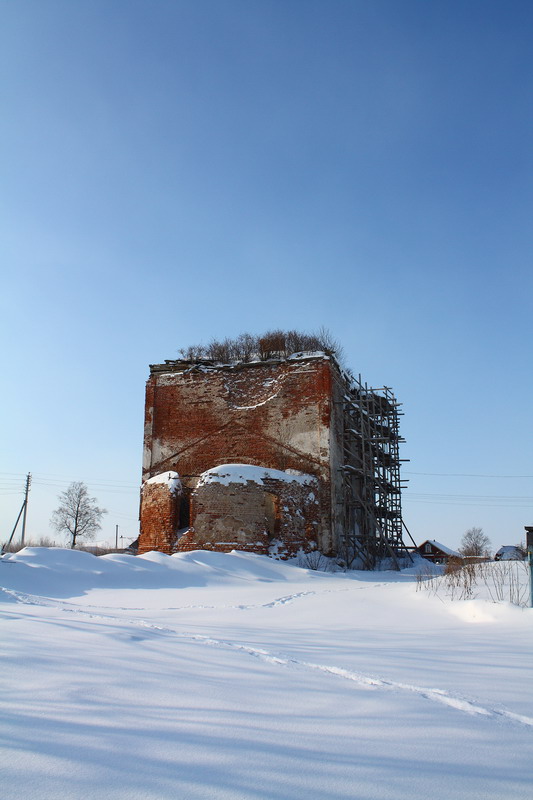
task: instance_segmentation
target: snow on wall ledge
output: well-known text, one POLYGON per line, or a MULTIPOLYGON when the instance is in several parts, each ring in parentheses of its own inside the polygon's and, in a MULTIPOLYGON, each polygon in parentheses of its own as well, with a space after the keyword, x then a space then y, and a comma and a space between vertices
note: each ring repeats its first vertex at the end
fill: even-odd
POLYGON ((317 548, 319 509, 319 484, 315 476, 291 473, 271 468, 238 463, 221 465, 203 472, 191 498, 191 527, 177 542, 177 551, 210 549, 228 552, 237 549, 267 555, 274 547, 277 556, 283 558, 292 556, 301 550, 306 552, 317 548))
POLYGON ((181 490, 181 482, 178 473, 173 471, 168 471, 159 474, 145 481, 144 486, 154 484, 165 484, 170 492, 173 494, 181 490))
POLYGON ((293 474, 279 470, 245 464, 224 464, 204 472, 200 478, 198 486, 204 486, 211 483, 216 483, 227 485, 234 483, 246 484, 249 481, 266 486, 265 479, 281 481, 290 483, 309 484, 316 481, 314 476, 303 474, 293 474))

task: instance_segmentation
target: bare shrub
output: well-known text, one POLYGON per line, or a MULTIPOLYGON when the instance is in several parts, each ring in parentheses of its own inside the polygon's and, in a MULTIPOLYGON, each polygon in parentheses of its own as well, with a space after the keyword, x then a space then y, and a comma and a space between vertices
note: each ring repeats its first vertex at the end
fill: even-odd
POLYGON ((274 330, 266 333, 261 337, 259 339, 259 355, 262 361, 277 357, 287 357, 286 340, 286 334, 281 330, 274 330))
POLYGON ((336 571, 336 566, 333 560, 324 556, 318 549, 307 553, 299 553, 298 558, 298 566, 315 571, 330 572, 336 571))
POLYGON ((442 578, 442 573, 437 572, 433 564, 426 560, 423 565, 418 570, 416 574, 416 590, 420 591, 423 589, 431 593, 436 593, 439 583, 442 578))
POLYGON ((310 349, 308 346, 308 335, 294 330, 291 330, 286 333, 286 345, 287 349, 291 354, 304 351, 310 349))
POLYGON ((123 548, 107 547, 103 547, 96 545, 92 545, 82 544, 76 546, 76 550, 90 553, 96 556, 106 555, 116 553, 123 553, 123 548))
POLYGON ((206 347, 202 345, 191 345, 186 348, 182 348, 178 351, 181 356, 185 359, 189 361, 198 361, 203 360, 207 358, 206 353, 206 347))
POLYGON ((448 575, 457 573, 463 567, 464 563, 463 559, 458 557, 453 556, 449 558, 444 570, 444 574, 448 575))
POLYGON ((243 333, 238 336, 234 343, 234 356, 237 361, 250 362, 258 352, 258 338, 255 336, 248 333, 243 333))
POLYGON ((500 562, 466 561, 461 565, 459 559, 451 559, 442 575, 428 574, 421 571, 416 577, 418 591, 423 589, 440 597, 441 595, 451 600, 467 600, 478 596, 483 586, 491 601, 496 603, 507 602, 520 606, 527 606, 529 597, 528 568, 527 562, 513 561, 500 562))
POLYGON ((228 363, 232 361, 234 357, 234 344, 232 340, 228 338, 221 341, 213 340, 206 349, 206 355, 209 360, 211 360, 223 363, 228 363))
POLYGON ((334 356, 341 365, 344 360, 344 351, 343 347, 339 341, 333 337, 330 331, 324 327, 321 327, 316 337, 318 341, 319 346, 317 349, 322 350, 328 354, 334 356))
POLYGON ((41 537, 39 540, 38 544, 34 545, 30 545, 32 546, 45 547, 50 548, 62 546, 56 543, 54 539, 53 541, 50 537, 41 537))
POLYGON ((44 547, 48 548, 53 547, 59 547, 63 546, 56 543, 56 542, 48 537, 41 537, 38 541, 28 540, 23 544, 20 541, 16 543, 11 543, 10 545, 2 547, 2 552, 13 553, 18 552, 27 547, 44 547))
POLYGON ((268 360, 274 358, 286 358, 295 353, 321 351, 336 358, 340 363, 343 356, 342 347, 326 328, 322 327, 317 333, 300 332, 295 330, 284 331, 280 329, 271 330, 259 336, 248 333, 242 333, 237 338, 214 339, 207 345, 192 345, 185 348, 180 348, 178 352, 181 357, 191 362, 207 360, 223 363, 249 362, 253 360, 268 360))
POLYGON ((502 602, 507 601, 513 604, 525 607, 529 601, 529 568, 526 561, 514 561, 495 562, 490 565, 490 570, 485 568, 484 577, 485 585, 493 602, 502 602))

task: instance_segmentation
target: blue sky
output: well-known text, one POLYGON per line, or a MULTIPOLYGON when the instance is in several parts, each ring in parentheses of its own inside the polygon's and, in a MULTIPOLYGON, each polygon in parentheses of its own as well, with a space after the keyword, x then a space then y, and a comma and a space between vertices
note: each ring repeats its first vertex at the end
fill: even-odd
POLYGON ((373 386, 390 385, 403 403, 407 490, 404 497, 405 520, 416 539, 434 538, 456 547, 467 527, 482 526, 496 547, 520 540, 525 524, 533 524, 532 403, 532 58, 533 4, 519 0, 364 0, 173 0, 0 0, 0 52, 2 101, 0 182, 2 292, 0 303, 4 364, 0 498, 1 539, 9 534, 18 513, 25 472, 35 474, 27 527, 31 538, 50 535, 48 521, 59 491, 72 480, 84 480, 108 512, 103 535, 135 537, 141 461, 144 389, 149 364, 175 357, 180 346, 279 327, 312 330, 325 326, 344 344, 347 364, 373 386))

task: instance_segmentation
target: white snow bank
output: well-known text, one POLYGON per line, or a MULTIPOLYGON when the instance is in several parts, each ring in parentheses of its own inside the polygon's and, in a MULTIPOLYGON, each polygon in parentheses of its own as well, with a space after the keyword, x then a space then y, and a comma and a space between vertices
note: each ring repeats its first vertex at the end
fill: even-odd
MULTIPOLYGON (((7 554, 0 559, 0 587, 52 597, 79 597, 94 589, 134 590, 233 585, 306 579, 307 572, 294 565, 283 564, 264 556, 240 552, 223 553, 208 551, 194 551, 170 556, 154 551, 138 556, 123 554, 110 554, 98 557, 88 552, 58 548, 27 547, 15 554, 7 554)), ((319 578, 325 577, 322 573, 316 573, 319 578)))
POLYGON ((171 556, 153 552, 137 557, 115 554, 102 557, 65 549, 29 548, 0 559, 0 640, 2 644, 1 720, 2 800, 176 800, 354 800, 502 800, 530 800, 533 777, 533 704, 529 686, 533 653, 531 627, 533 611, 480 602, 455 602, 421 590, 415 574, 367 573, 328 574, 312 572, 252 554, 198 551, 171 556))
POLYGON ((424 558, 418 553, 415 552, 411 554, 412 562, 411 566, 403 569, 401 574, 424 575, 442 575, 445 569, 445 565, 437 564, 424 558))
POLYGON ((264 467, 245 464, 223 464, 207 471, 202 474, 199 481, 198 486, 205 485, 211 483, 218 483, 226 485, 233 483, 245 484, 249 481, 260 484, 264 484, 264 479, 267 478, 288 482, 295 482, 301 484, 307 484, 317 480, 313 476, 305 474, 298 475, 274 469, 268 469, 264 467))
POLYGON ((516 622, 519 616, 525 614, 526 618, 530 614, 530 610, 507 602, 496 603, 483 599, 475 599, 456 602, 452 602, 447 605, 449 613, 461 620, 470 623, 486 623, 507 622, 512 623, 516 622))
POLYGON ((168 488, 171 493, 175 493, 181 489, 181 482, 178 473, 173 471, 168 471, 157 475, 145 481, 145 484, 167 484, 168 488))

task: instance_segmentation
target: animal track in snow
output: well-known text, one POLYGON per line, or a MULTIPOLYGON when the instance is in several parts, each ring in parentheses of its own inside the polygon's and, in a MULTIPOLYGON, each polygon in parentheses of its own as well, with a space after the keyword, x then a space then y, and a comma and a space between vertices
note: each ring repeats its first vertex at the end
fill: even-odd
POLYGON ((270 608, 281 605, 285 605, 301 597, 318 594, 314 591, 305 591, 277 598, 269 602, 260 604, 244 605, 231 606, 229 607, 241 610, 249 610, 259 608, 270 608))
POLYGON ((319 671, 352 681, 362 686, 409 692, 469 714, 495 718, 503 718, 513 722, 517 722, 528 727, 533 727, 533 718, 496 708, 486 708, 467 699, 455 696, 443 689, 422 687, 371 676, 334 666, 324 665, 304 661, 281 655, 274 654, 264 649, 202 636, 186 636, 208 645, 225 647, 243 651, 268 663, 281 666, 302 668, 319 671))
MULTIPOLYGON (((67 612, 73 612, 85 614, 91 613, 89 609, 105 609, 110 608, 123 611, 143 611, 143 608, 90 605, 79 605, 60 600, 54 600, 38 595, 34 595, 0 587, 0 591, 4 592, 22 604, 57 608, 67 612)), ((303 597, 315 595, 321 593, 329 593, 333 591, 347 591, 346 587, 338 590, 326 590, 322 592, 310 591, 304 591, 277 598, 266 603, 230 605, 202 605, 191 604, 160 609, 162 611, 180 611, 197 609, 202 610, 228 609, 245 610, 251 610, 259 608, 270 608, 288 604, 303 597)))
MULTIPOLYGON (((408 692, 468 714, 496 719, 500 718, 529 727, 533 727, 533 718, 498 708, 487 708, 465 698, 456 696, 443 689, 422 687, 364 674, 333 665, 326 665, 300 660, 284 654, 276 654, 266 649, 198 634, 187 634, 139 618, 133 619, 107 614, 98 614, 63 601, 56 601, 7 589, 1 590, 16 599, 21 604, 47 607, 82 616, 90 620, 101 622, 118 622, 124 625, 150 630, 156 633, 169 635, 187 641, 241 652, 276 666, 317 671, 339 678, 351 681, 361 686, 385 690, 408 692)), ((317 594, 311 590, 278 598, 269 603, 250 606, 230 606, 226 608, 247 609, 283 605, 305 596, 317 594)), ((185 606, 184 608, 216 608, 216 606, 185 606)), ((138 609, 124 609, 129 611, 138 609)))

